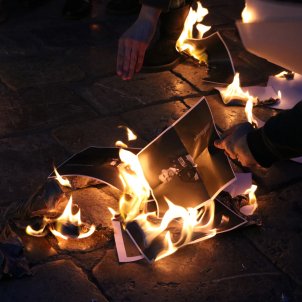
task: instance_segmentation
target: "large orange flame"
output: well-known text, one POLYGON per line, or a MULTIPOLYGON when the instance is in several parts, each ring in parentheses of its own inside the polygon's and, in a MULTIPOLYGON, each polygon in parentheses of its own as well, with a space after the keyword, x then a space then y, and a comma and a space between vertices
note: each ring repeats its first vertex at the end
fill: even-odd
MULTIPOLYGON (((212 237, 216 234, 216 230, 213 226, 214 221, 215 205, 214 201, 207 202, 200 210, 190 208, 186 210, 183 206, 176 205, 168 199, 166 199, 169 208, 160 220, 154 212, 150 213, 145 212, 145 205, 151 193, 149 186, 145 178, 139 161, 136 155, 129 151, 120 149, 120 158, 122 162, 119 167, 120 178, 124 186, 124 191, 119 202, 119 213, 125 225, 130 222, 135 221, 143 231, 147 245, 151 244, 152 241, 160 235, 163 235, 163 244, 165 248, 158 254, 155 260, 161 259, 173 253, 179 248, 192 242, 194 232, 198 232, 204 234, 202 240, 212 237), (181 221, 181 229, 179 238, 173 241, 171 232, 169 230, 169 225, 176 221, 181 221)), ((113 209, 108 208, 114 218, 117 214, 113 209)))
POLYGON ((207 56, 204 50, 197 50, 195 46, 188 41, 194 39, 195 40, 202 39, 205 33, 210 30, 211 26, 206 26, 200 23, 203 19, 208 13, 207 9, 202 7, 201 3, 197 1, 197 9, 196 11, 191 7, 188 15, 185 21, 183 30, 181 34, 176 43, 176 48, 178 52, 184 52, 198 60, 200 62, 207 62, 207 56), (198 33, 195 38, 193 32, 195 25, 198 33))

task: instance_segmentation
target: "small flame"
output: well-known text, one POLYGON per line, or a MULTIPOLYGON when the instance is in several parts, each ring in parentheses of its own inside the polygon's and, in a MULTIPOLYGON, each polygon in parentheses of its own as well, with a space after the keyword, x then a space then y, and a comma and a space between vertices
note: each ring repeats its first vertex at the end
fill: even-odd
POLYGON ((26 227, 26 233, 32 236, 39 237, 45 236, 45 230, 48 225, 50 232, 57 237, 67 240, 69 237, 63 234, 60 230, 64 225, 71 225, 78 228, 79 233, 76 239, 82 239, 88 237, 92 235, 96 229, 94 225, 88 226, 83 224, 81 220, 81 215, 80 208, 74 215, 72 212, 73 204, 71 196, 63 212, 59 217, 55 219, 51 219, 46 217, 44 217, 43 221, 43 225, 40 230, 34 230, 30 225, 26 227), (85 226, 85 231, 83 231, 83 226, 85 226))
POLYGON ((125 126, 121 125, 117 127, 119 128, 123 128, 125 129, 127 133, 128 141, 132 141, 137 139, 137 135, 129 128, 125 126))
POLYGON ((280 78, 294 77, 294 72, 290 71, 284 71, 280 72, 281 73, 275 75, 274 77, 279 78, 280 78))
POLYGON ((249 200, 249 204, 244 206, 240 208, 240 212, 244 214, 245 216, 249 216, 253 214, 257 208, 258 207, 257 200, 255 193, 257 189, 257 187, 256 185, 252 185, 249 189, 246 190, 244 194, 248 194, 249 200))
POLYGON ((54 172, 56 176, 55 178, 59 183, 61 185, 65 187, 70 187, 70 188, 72 187, 68 179, 67 178, 63 178, 58 172, 56 168, 54 166, 54 172))
POLYGON ((257 98, 250 95, 248 91, 243 91, 240 85, 240 77, 239 73, 236 73, 234 77, 233 82, 225 88, 224 89, 220 89, 220 93, 223 100, 225 104, 228 104, 230 101, 235 100, 239 100, 247 102, 249 100, 250 100, 254 103, 258 102, 257 98))
POLYGON ((253 125, 253 127, 257 128, 258 126, 258 121, 254 118, 253 113, 253 99, 251 98, 250 97, 247 101, 245 108, 245 112, 248 122, 253 125))
POLYGON ((200 2, 197 2, 197 9, 196 11, 191 7, 188 15, 185 21, 183 30, 181 34, 176 43, 176 48, 178 52, 184 52, 198 60, 200 62, 207 62, 207 55, 205 54, 204 49, 198 51, 195 46, 189 43, 189 40, 195 40, 202 39, 205 33, 210 30, 211 26, 206 26, 199 23, 203 21, 203 18, 208 14, 208 10, 202 6, 200 2), (193 30, 195 25, 198 32, 197 37, 194 37, 193 30))
POLYGON ((127 145, 121 141, 119 140, 115 142, 115 146, 117 147, 124 148, 128 148, 128 145, 127 145))
POLYGON ((278 93, 278 98, 280 102, 282 98, 282 96, 281 89, 280 91, 279 89, 277 95, 278 93))
POLYGON ((242 12, 242 19, 243 23, 250 23, 254 22, 255 18, 253 11, 246 5, 245 6, 245 7, 243 11, 242 12))

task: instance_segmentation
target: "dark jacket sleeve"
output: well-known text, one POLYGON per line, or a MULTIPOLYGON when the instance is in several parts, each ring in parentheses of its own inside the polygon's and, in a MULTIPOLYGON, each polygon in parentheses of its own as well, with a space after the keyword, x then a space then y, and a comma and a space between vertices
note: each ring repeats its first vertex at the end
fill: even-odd
POLYGON ((256 161, 263 167, 270 167, 275 161, 302 156, 302 100, 293 109, 282 112, 274 117, 270 118, 263 127, 247 135, 247 139, 248 145, 256 161))
POLYGON ((144 5, 160 8, 165 11, 168 10, 170 2, 170 0, 142 0, 142 4, 144 5))

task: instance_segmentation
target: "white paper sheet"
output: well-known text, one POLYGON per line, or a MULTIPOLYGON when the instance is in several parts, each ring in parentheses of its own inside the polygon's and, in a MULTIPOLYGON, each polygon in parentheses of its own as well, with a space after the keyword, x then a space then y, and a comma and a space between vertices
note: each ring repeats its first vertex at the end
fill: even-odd
POLYGON ((249 12, 250 19, 249 17, 249 22, 259 22, 277 20, 281 21, 282 20, 288 20, 301 19, 302 15, 302 6, 296 3, 287 3, 274 1, 252 0, 246 0, 245 2, 247 8, 249 12))
POLYGON ((252 174, 250 173, 235 173, 236 179, 233 183, 223 190, 229 193, 232 197, 233 198, 239 195, 244 194, 245 191, 251 187, 252 183, 252 174))
POLYGON ((278 78, 274 76, 269 77, 268 86, 271 86, 276 92, 281 91, 282 96, 281 100, 278 104, 270 106, 273 108, 280 109, 290 109, 292 108, 298 103, 302 100, 302 75, 298 74, 295 74, 293 80, 288 80, 285 78, 278 78))

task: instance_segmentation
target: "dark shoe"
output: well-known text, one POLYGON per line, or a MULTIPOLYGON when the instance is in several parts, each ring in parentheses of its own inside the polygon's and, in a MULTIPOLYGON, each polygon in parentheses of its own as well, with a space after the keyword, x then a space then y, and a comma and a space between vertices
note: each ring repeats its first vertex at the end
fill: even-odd
POLYGON ((180 55, 176 49, 176 42, 182 32, 184 23, 188 14, 190 6, 186 4, 186 6, 171 11, 167 13, 162 13, 159 27, 160 35, 159 39, 148 48, 146 52, 143 66, 142 71, 145 72, 157 72, 171 69, 177 65, 180 61, 180 55))
POLYGON ((64 18, 72 20, 77 20, 85 18, 89 16, 91 11, 91 5, 90 0, 66 0, 65 5, 63 9, 63 14, 64 18))
POLYGON ((106 6, 106 10, 109 14, 120 15, 128 15, 135 14, 139 12, 141 7, 141 4, 139 0, 110 0, 106 6))

